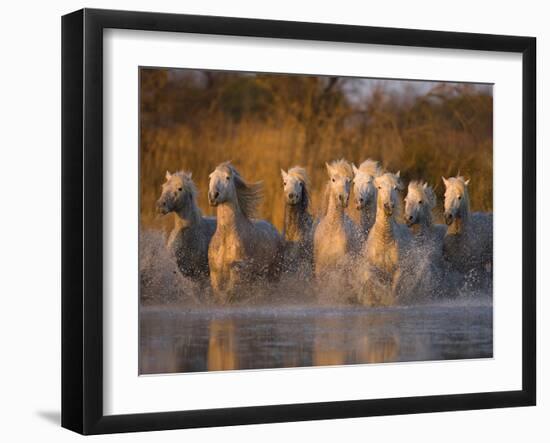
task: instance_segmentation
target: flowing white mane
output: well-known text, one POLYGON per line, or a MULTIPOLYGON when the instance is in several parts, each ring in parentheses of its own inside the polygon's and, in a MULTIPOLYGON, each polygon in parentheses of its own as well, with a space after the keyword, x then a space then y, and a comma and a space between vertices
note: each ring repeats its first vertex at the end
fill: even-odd
POLYGON ((377 161, 371 159, 367 159, 361 163, 358 169, 358 171, 364 174, 366 174, 374 178, 380 176, 383 172, 377 161))
POLYGON ((330 169, 336 174, 343 176, 347 176, 348 178, 353 179, 354 174, 352 166, 349 162, 344 159, 341 159, 332 161, 329 165, 330 169))
POLYGON ((234 166, 228 161, 222 163, 216 167, 216 170, 230 175, 233 179, 235 186, 238 203, 241 210, 248 219, 251 219, 256 217, 259 205, 263 197, 263 186, 262 182, 249 183, 244 180, 234 166))

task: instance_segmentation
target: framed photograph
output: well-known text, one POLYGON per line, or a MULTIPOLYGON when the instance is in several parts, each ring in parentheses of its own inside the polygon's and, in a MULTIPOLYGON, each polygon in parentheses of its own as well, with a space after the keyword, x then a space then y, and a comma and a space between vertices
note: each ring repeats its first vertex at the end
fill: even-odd
POLYGON ((93 434, 536 405, 536 145, 536 38, 251 19, 83 9, 62 17, 62 426, 83 434, 93 434))

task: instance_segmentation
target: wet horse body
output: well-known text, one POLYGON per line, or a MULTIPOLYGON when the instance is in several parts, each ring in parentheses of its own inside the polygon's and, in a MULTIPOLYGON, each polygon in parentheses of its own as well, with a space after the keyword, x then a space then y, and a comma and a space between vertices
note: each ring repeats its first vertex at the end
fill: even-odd
POLYGON ((383 173, 378 162, 368 159, 360 164, 359 169, 353 165, 354 177, 354 191, 356 210, 359 211, 359 224, 361 232, 365 241, 376 219, 376 212, 377 190, 374 184, 374 179, 383 173))
POLYGON ((493 238, 493 218, 492 213, 471 213, 469 209, 468 181, 459 176, 447 179, 443 178, 446 187, 445 198, 445 219, 447 226, 447 231, 444 238, 443 247, 443 255, 452 268, 464 274, 471 272, 492 274, 493 238))
POLYGON ((404 218, 412 235, 410 253, 406 266, 406 285, 410 295, 409 299, 420 298, 430 298, 442 295, 443 287, 443 270, 444 266, 443 255, 443 241, 446 231, 446 226, 433 223, 432 212, 436 205, 436 196, 432 188, 426 183, 413 181, 409 183, 407 195, 405 199, 405 211, 404 218))
POLYGON ((182 275, 201 282, 207 282, 209 277, 208 254, 208 247, 216 228, 216 219, 212 217, 203 217, 196 201, 196 188, 191 177, 191 173, 181 171, 171 174, 167 170, 166 181, 163 185, 163 192, 157 203, 157 209, 162 214, 174 213, 174 226, 167 239, 166 246, 174 258, 182 275))
POLYGON ((345 212, 348 202, 351 183, 353 176, 353 171, 351 165, 343 160, 339 160, 326 165, 330 180, 327 185, 325 198, 327 206, 326 211, 315 230, 314 237, 314 255, 315 275, 318 280, 335 275, 333 271, 344 271, 342 275, 349 271, 349 260, 359 251, 360 239, 360 234, 356 226, 345 212))
POLYGON ((392 305, 396 303, 399 292, 399 287, 402 274, 402 267, 410 246, 410 234, 405 226, 398 223, 395 218, 395 214, 398 210, 398 191, 401 186, 398 174, 386 173, 374 180, 378 190, 376 221, 369 233, 362 253, 363 259, 360 276, 361 290, 359 294, 359 302, 370 305, 392 305))
POLYGON ((196 279, 208 279, 209 274, 208 257, 208 249, 210 241, 216 229, 216 219, 213 217, 201 217, 193 221, 185 218, 182 218, 180 214, 176 214, 175 225, 168 238, 167 243, 167 247, 176 258, 176 262, 180 271, 184 276, 196 279))
POLYGON ((279 267, 281 244, 281 238, 275 227, 266 221, 252 218, 261 197, 261 188, 259 183, 247 184, 229 162, 220 164, 210 176, 209 199, 211 204, 217 208, 217 227, 209 247, 208 258, 212 288, 217 301, 224 303, 233 301, 246 290, 248 285, 262 279, 276 277, 279 267))
POLYGON ((298 274, 306 278, 310 277, 312 273, 313 247, 313 232, 314 222, 313 218, 309 212, 309 201, 308 182, 306 173, 304 169, 299 167, 293 167, 287 172, 281 171, 283 182, 285 197, 285 214, 283 231, 282 235, 284 240, 283 268, 286 273, 298 274))

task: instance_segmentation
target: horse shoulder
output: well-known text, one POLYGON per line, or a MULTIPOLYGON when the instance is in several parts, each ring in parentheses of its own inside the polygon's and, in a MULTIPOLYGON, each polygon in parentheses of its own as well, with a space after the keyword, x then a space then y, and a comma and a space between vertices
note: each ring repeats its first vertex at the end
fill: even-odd
POLYGON ((272 239, 280 240, 281 236, 277 229, 272 224, 265 220, 253 220, 253 226, 265 236, 272 239))
POLYGON ((211 237, 212 237, 217 227, 217 221, 216 217, 202 217, 201 222, 205 233, 211 237))
POLYGON ((471 219, 471 223, 474 231, 477 235, 492 236, 493 226, 493 213, 481 213, 477 212, 472 214, 471 219))
POLYGON ((447 232, 447 228, 446 225, 436 224, 434 224, 433 227, 434 234, 434 238, 439 242, 443 242, 443 240, 447 232))
POLYGON ((317 245, 321 244, 324 241, 326 232, 328 228, 328 225, 325 218, 321 218, 323 219, 320 219, 315 227, 314 232, 314 243, 317 245))
POLYGON ((446 233, 446 225, 434 224, 432 227, 432 234, 431 239, 433 251, 433 255, 437 257, 442 257, 444 241, 446 233))

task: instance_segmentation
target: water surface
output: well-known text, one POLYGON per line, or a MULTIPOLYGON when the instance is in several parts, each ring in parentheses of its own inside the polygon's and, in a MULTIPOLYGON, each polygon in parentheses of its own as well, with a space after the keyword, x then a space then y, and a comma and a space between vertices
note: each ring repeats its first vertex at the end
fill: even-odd
POLYGON ((140 374, 148 374, 247 369, 279 368, 393 362, 483 358, 491 358, 493 351, 493 320, 491 304, 449 303, 437 305, 405 307, 375 308, 352 306, 340 307, 310 306, 275 307, 185 308, 170 306, 140 308, 140 374))

